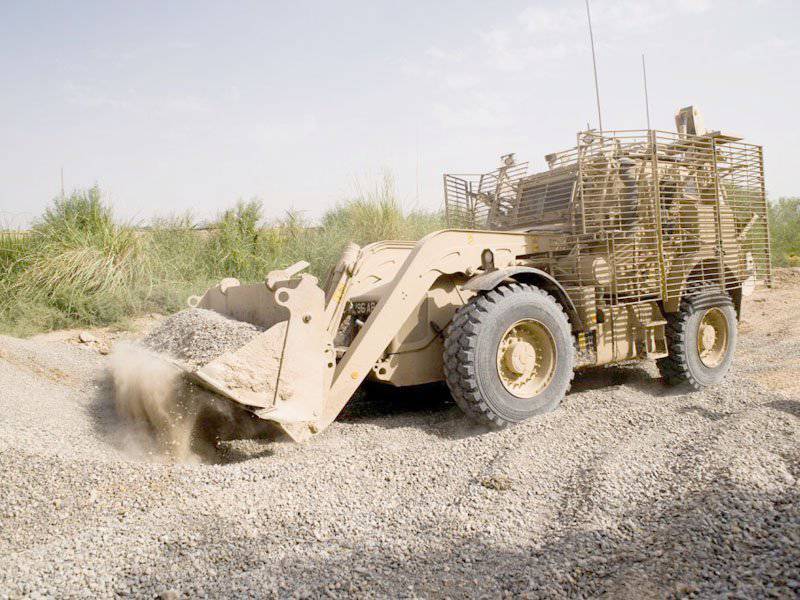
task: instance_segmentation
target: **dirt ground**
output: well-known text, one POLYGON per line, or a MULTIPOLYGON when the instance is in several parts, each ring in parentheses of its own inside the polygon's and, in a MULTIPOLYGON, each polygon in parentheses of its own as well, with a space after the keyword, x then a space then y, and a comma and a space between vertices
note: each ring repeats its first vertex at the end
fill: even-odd
POLYGON ((155 597, 286 596, 460 597, 797 597, 800 587, 800 270, 779 270, 774 288, 746 298, 734 371, 723 384, 696 394, 663 386, 652 363, 581 372, 559 410, 505 431, 486 432, 468 423, 440 386, 398 391, 371 391, 366 399, 353 404, 330 429, 305 445, 248 439, 221 445, 214 464, 177 464, 131 452, 112 408, 105 352, 123 335, 107 331, 88 332, 96 339, 80 342, 80 332, 61 332, 26 340, 0 338, 0 597, 155 597))

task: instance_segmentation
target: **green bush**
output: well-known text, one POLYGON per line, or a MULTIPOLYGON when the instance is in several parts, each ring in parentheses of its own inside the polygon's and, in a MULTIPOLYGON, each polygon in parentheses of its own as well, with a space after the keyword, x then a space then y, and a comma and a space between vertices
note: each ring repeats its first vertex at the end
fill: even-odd
POLYGON ((11 322, 11 330, 36 328, 47 329, 75 324, 103 324, 113 322, 141 310, 150 284, 150 258, 133 227, 116 223, 110 207, 102 202, 99 189, 95 187, 55 201, 33 225, 31 233, 23 239, 23 257, 7 273, 2 311, 6 323, 11 322))
POLYGON ((265 236, 261 235, 261 227, 263 218, 261 201, 252 200, 248 202, 239 202, 234 208, 226 210, 216 224, 216 228, 211 237, 207 252, 207 267, 212 274, 219 276, 235 272, 239 278, 250 279, 264 271, 269 259, 265 236))
POLYGON ((792 198, 782 198, 774 203, 770 203, 769 210, 771 250, 774 264, 778 266, 791 266, 800 267, 800 198, 794 197, 792 198))
POLYGON ((310 271, 323 279, 330 268, 334 266, 346 244, 351 241, 361 245, 388 239, 403 240, 416 240, 431 232, 445 227, 443 214, 439 211, 434 212, 418 210, 405 213, 396 198, 393 181, 390 176, 385 176, 381 182, 370 190, 362 191, 359 196, 348 200, 327 211, 323 216, 320 228, 315 231, 306 245, 306 258, 311 264, 310 271))
POLYGON ((375 189, 342 203, 324 214, 321 227, 312 227, 296 212, 287 213, 283 218, 265 224, 261 201, 240 202, 222 213, 209 230, 200 229, 190 214, 155 219, 146 229, 116 222, 111 206, 104 202, 97 187, 57 199, 34 224, 30 235, 0 234, 0 332, 22 334, 68 326, 113 324, 146 311, 174 312, 184 307, 187 296, 200 293, 222 277, 236 277, 243 281, 263 281, 269 271, 303 259, 311 262, 310 271, 323 279, 349 240, 362 244, 385 239, 415 239, 443 225, 440 213, 404 212, 395 198, 390 178, 375 189))

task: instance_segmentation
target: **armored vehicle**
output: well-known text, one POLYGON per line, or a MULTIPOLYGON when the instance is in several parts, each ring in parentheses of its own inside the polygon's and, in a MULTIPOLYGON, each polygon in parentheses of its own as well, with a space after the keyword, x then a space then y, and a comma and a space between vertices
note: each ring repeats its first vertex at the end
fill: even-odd
POLYGON ((575 372, 585 368, 654 358, 666 383, 699 388, 720 382, 731 366, 743 296, 759 284, 770 284, 770 263, 762 149, 730 134, 703 129, 698 111, 690 106, 677 112, 677 131, 583 131, 573 148, 546 156, 547 170, 528 175, 528 165, 506 154, 500 167, 483 175, 444 175, 445 208, 449 229, 432 233, 419 241, 383 241, 360 247, 350 244, 322 287, 308 274, 299 275, 306 263, 271 272, 264 283, 243 285, 229 278, 191 303, 266 328, 252 342, 186 374, 189 378, 263 418, 280 424, 295 440, 303 440, 329 426, 365 378, 401 387, 445 380, 457 404, 474 420, 499 428, 556 408, 567 391, 575 372))

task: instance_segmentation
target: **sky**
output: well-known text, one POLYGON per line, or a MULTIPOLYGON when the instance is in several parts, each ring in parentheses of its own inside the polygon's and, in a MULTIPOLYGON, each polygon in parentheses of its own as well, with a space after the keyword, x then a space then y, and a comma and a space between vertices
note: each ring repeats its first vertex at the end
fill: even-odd
MULTIPOLYGON (((66 192, 98 184, 121 218, 136 223, 189 211, 200 220, 209 219, 240 199, 260 198, 270 219, 294 209, 313 221, 331 206, 377 184, 386 173, 390 173, 405 208, 436 208, 442 205, 442 174, 486 172, 499 165, 499 156, 513 151, 535 171, 546 169, 543 155, 575 145, 577 131, 598 125, 584 0, 473 1, 209 2, 90 1, 62 3, 0 0, 0 226, 25 227, 60 193, 62 168, 66 192)), ((646 124, 640 55, 646 55, 652 126, 674 131, 674 111, 691 103, 700 107, 708 128, 735 133, 765 147, 766 185, 770 198, 799 194, 797 102, 800 97, 800 0, 591 0, 603 121, 607 129, 644 129, 646 124)))

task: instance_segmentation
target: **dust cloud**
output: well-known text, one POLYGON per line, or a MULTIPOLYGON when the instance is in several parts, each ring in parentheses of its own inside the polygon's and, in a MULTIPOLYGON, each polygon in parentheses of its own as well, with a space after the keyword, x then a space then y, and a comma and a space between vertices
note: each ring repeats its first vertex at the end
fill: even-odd
POLYGON ((222 455, 220 442, 245 437, 258 437, 268 430, 267 425, 246 412, 190 383, 184 378, 181 369, 160 355, 134 343, 120 343, 115 347, 109 366, 113 389, 114 408, 119 419, 118 444, 126 451, 138 458, 166 462, 199 463, 220 462, 222 455))

